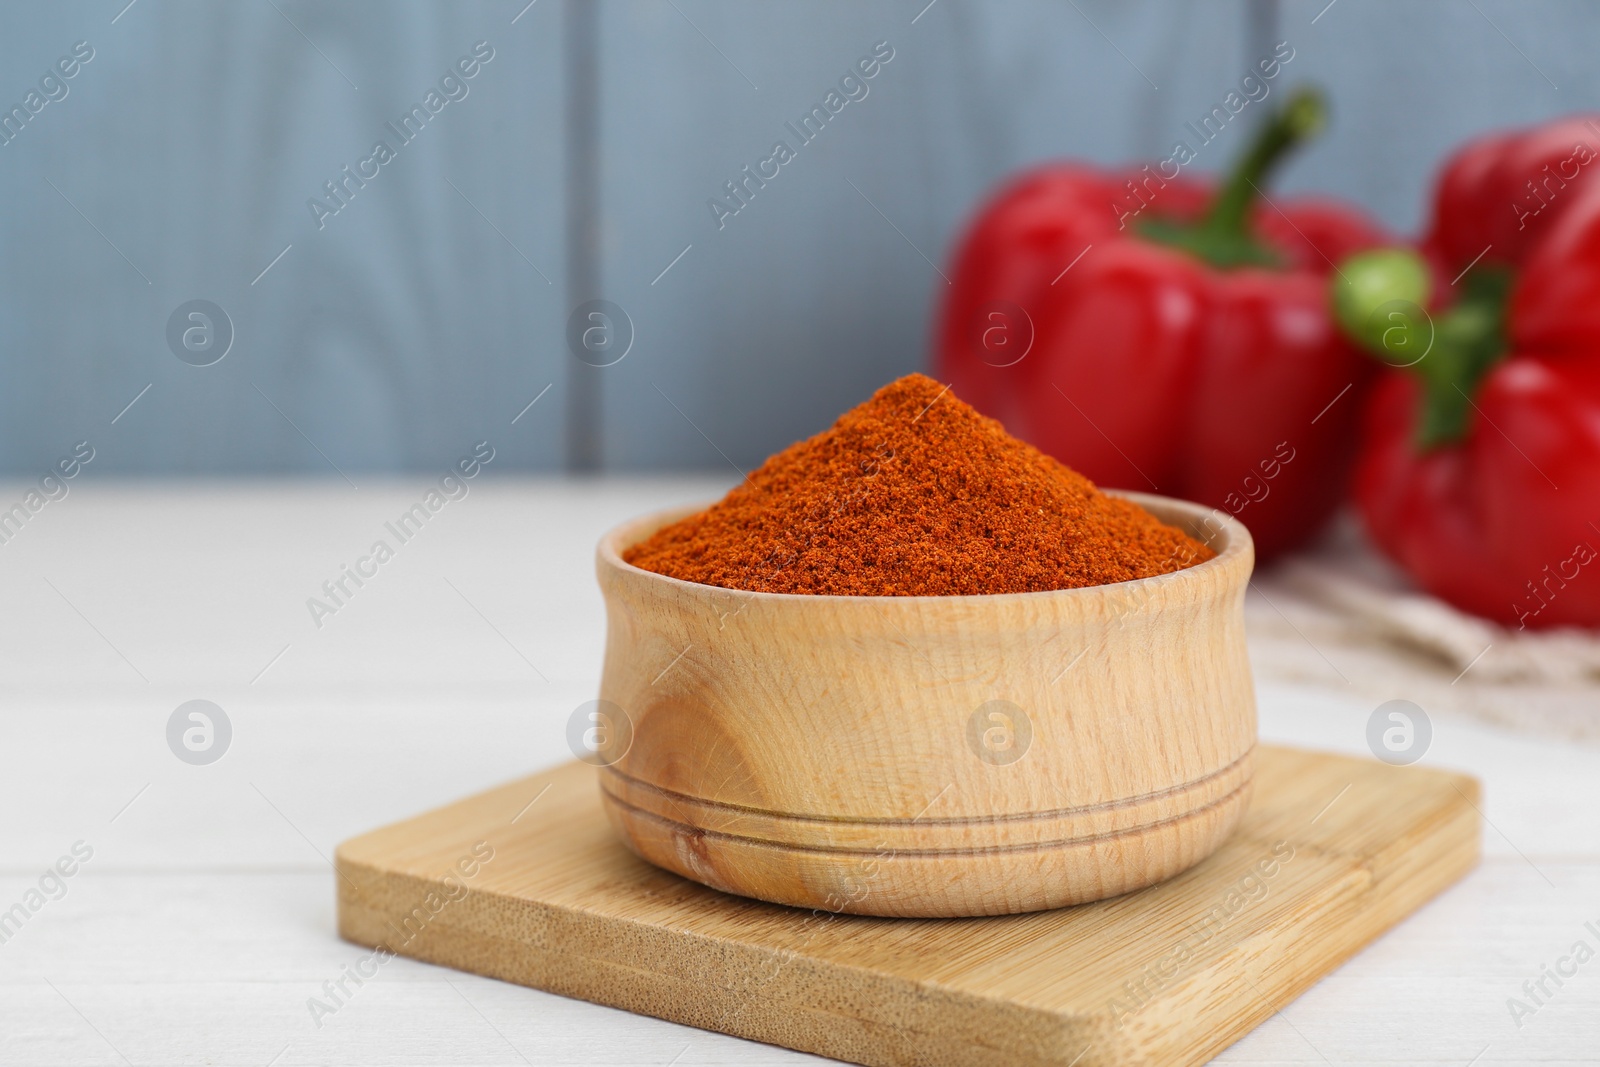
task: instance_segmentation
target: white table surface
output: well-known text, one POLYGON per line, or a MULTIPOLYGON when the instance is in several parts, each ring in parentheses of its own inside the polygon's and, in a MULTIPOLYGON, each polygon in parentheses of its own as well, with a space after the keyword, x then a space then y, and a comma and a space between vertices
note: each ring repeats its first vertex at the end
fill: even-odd
MULTIPOLYGON (((401 959, 391 962, 319 1028, 306 1002, 364 952, 335 937, 333 877, 326 861, 339 840, 568 758, 563 729, 570 711, 597 691, 603 611, 591 574, 592 545, 607 526, 648 509, 716 495, 725 481, 521 481, 487 475, 445 508, 335 615, 315 628, 305 602, 424 493, 425 480, 392 482, 133 485, 81 480, 0 548, 0 724, 0 911, 23 899, 43 870, 83 840, 94 855, 0 950, 0 1064, 42 1064, 781 1064, 827 1061, 401 959), (235 731, 227 755, 208 767, 181 763, 166 746, 166 721, 178 704, 199 697, 223 706, 235 731)), ((1506 1002, 1581 939, 1600 951, 1600 861, 1600 750, 1497 728, 1433 705, 1434 742, 1423 763, 1469 770, 1485 781, 1485 861, 1475 873, 1290 1004, 1219 1058, 1218 1063, 1566 1064, 1600 1062, 1600 957, 1590 961, 1517 1025, 1506 1002)), ((1362 754, 1371 700, 1337 688, 1262 682, 1259 694, 1264 739, 1362 754)), ((24 485, 0 485, 0 507, 22 496, 24 485)))

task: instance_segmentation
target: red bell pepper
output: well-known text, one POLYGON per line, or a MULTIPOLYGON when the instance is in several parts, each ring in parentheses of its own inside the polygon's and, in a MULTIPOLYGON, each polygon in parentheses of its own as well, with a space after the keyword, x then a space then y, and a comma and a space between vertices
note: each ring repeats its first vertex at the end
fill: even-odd
POLYGON ((1070 163, 1046 165, 1016 178, 982 209, 958 249, 938 331, 938 372, 966 399, 1035 445, 1103 485, 1153 490, 1222 508, 1247 524, 1263 559, 1303 542, 1323 525, 1343 496, 1362 395, 1375 370, 1335 327, 1328 310, 1327 285, 1333 262, 1391 239, 1357 212, 1326 201, 1262 202, 1266 177, 1286 152, 1321 128, 1324 111, 1319 95, 1302 89, 1270 116, 1236 170, 1216 189, 1179 173, 1194 153, 1182 144, 1163 162, 1131 173, 1109 173, 1070 163))
POLYGON ((1425 589, 1458 607, 1520 628, 1600 624, 1600 273, 1600 117, 1578 117, 1473 141, 1447 162, 1438 181, 1431 226, 1419 257, 1403 251, 1368 252, 1345 263, 1334 297, 1344 328, 1395 368, 1373 394, 1356 483, 1357 506, 1374 541, 1425 589))

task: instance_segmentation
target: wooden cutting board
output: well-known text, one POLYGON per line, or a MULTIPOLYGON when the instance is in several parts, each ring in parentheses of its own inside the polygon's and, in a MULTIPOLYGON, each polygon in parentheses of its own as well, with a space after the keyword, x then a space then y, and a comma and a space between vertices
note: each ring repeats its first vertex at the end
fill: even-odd
POLYGON ((1122 897, 1061 910, 994 918, 920 920, 855 917, 788 908, 719 893, 646 864, 624 849, 604 819, 594 768, 574 762, 350 840, 337 853, 340 934, 358 944, 636 1012, 863 1064, 1103 1065, 1204 1063, 1473 867, 1480 852, 1479 784, 1466 775, 1262 746, 1252 807, 1235 835, 1210 859, 1170 881, 1122 897))

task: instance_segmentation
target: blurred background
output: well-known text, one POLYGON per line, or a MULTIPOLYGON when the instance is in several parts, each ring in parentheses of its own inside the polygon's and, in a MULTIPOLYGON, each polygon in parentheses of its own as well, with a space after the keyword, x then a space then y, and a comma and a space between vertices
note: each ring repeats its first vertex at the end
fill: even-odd
MULTIPOLYGON (((1111 164, 1157 158, 1280 40, 1295 50, 1278 86, 1318 81, 1332 99, 1331 127, 1276 178, 1277 189, 1341 195, 1404 234, 1418 230, 1437 160, 1470 134, 1569 112, 1596 98, 1600 77, 1590 54, 1600 10, 1588 4, 1299 2, 1007 2, 764 3, 543 0, 453 4, 73 0, 8 9, 0 42, 0 104, 16 106, 78 41, 93 53, 57 98, 7 129, 0 167, 0 474, 30 478, 87 438, 97 450, 89 476, 310 475, 335 479, 441 469, 478 439, 494 439, 497 471, 732 471, 819 429, 891 377, 929 366, 930 333, 949 258, 968 214, 1001 177, 1029 163, 1068 155, 1111 164), (894 57, 737 215, 719 218, 707 203, 754 165, 880 41, 894 57), (572 311, 593 298, 619 306, 632 347, 603 369, 575 360, 566 339, 572 311), (220 307, 232 336, 224 359, 204 368, 174 358, 168 320, 196 299, 220 307), (477 46, 488 58, 406 144, 389 131, 477 46), (381 139, 398 149, 363 185, 349 179, 381 139)), ((1248 111, 1193 163, 1193 173, 1212 173, 1236 156, 1259 116, 1248 111)))

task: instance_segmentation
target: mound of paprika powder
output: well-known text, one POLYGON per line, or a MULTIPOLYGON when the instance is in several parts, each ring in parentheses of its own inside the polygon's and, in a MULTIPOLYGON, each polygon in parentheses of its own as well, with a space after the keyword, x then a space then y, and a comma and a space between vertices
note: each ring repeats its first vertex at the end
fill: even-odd
POLYGON ((1013 436, 926 376, 915 374, 891 382, 824 432, 775 454, 712 507, 660 529, 622 554, 631 565, 691 582, 752 591, 799 594, 912 596, 1004 594, 1093 586, 1173 572, 1214 557, 1214 551, 1131 502, 1104 494, 1088 479, 1013 436))

